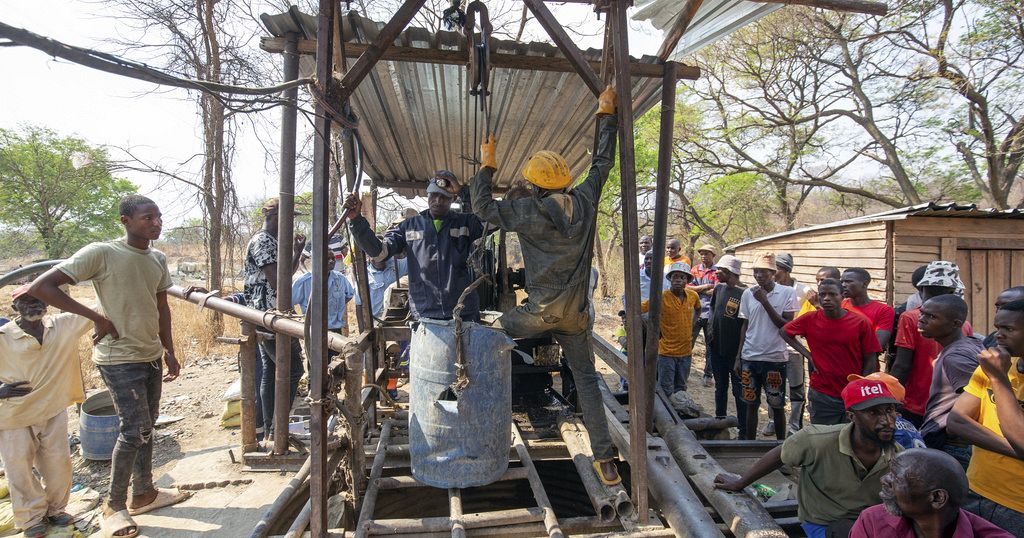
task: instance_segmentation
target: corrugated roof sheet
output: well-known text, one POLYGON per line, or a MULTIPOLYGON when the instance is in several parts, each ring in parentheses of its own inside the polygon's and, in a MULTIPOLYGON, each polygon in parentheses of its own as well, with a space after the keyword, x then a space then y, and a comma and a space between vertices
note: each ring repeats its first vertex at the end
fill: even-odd
POLYGON ((854 225, 897 220, 903 220, 909 217, 918 216, 953 218, 984 218, 1007 219, 1024 219, 1024 211, 1017 209, 1001 210, 990 208, 980 208, 976 204, 942 203, 929 202, 913 206, 909 206, 879 213, 828 223, 806 227, 753 239, 727 247, 727 249, 734 249, 769 240, 810 232, 830 229, 854 225))
MULTIPOLYGON (((678 60, 723 37, 735 30, 783 7, 785 5, 742 0, 704 0, 670 58, 674 60, 678 60)), ((663 31, 670 29, 681 14, 684 3, 680 0, 637 0, 636 5, 639 10, 631 17, 636 20, 648 20, 657 28, 663 31)))
MULTIPOLYGON (((468 93, 467 70, 464 66, 381 60, 356 90, 351 101, 359 120, 359 132, 365 153, 364 172, 376 181, 407 195, 423 194, 427 180, 437 169, 448 168, 464 180, 477 170, 468 159, 475 158, 482 138, 483 114, 477 112, 468 93)), ((491 71, 491 122, 498 141, 496 186, 509 187, 532 152, 543 149, 561 152, 577 177, 588 169, 593 140, 596 100, 577 74, 496 68, 491 71)), ((398 46, 466 51, 466 39, 454 31, 434 33, 422 28, 407 28, 396 41, 398 46)), ((270 34, 279 37, 296 30, 315 37, 316 18, 293 9, 278 15, 260 15, 270 34)), ((347 42, 370 43, 384 24, 354 14, 347 16, 344 34, 347 42)), ((501 53, 553 57, 561 55, 554 45, 546 43, 521 43, 492 39, 492 50, 501 53)), ((633 78, 634 101, 637 115, 651 108, 659 98, 660 78, 633 78)), ((590 60, 600 60, 601 52, 593 48, 583 52, 590 60)), ((654 62, 653 56, 639 61, 654 62)), ((356 58, 348 58, 349 66, 356 58)))

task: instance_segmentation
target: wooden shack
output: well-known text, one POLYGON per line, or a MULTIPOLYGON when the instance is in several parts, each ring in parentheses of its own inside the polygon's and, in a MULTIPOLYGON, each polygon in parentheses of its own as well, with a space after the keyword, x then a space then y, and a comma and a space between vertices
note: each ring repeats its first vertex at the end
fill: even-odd
MULTIPOLYGON (((927 203, 846 220, 803 228, 746 241, 726 248, 742 260, 747 268, 759 252, 791 252, 796 265, 793 274, 798 281, 812 283, 816 272, 821 266, 862 267, 872 275, 871 295, 892 305, 901 303, 915 291, 910 280, 912 272, 918 267, 934 260, 952 260, 959 265, 973 324, 978 332, 991 331, 992 306, 998 293, 1010 286, 1024 284, 1024 212, 1017 210, 1002 211, 979 208, 973 204, 927 203)), ((743 280, 752 281, 749 269, 743 280)))

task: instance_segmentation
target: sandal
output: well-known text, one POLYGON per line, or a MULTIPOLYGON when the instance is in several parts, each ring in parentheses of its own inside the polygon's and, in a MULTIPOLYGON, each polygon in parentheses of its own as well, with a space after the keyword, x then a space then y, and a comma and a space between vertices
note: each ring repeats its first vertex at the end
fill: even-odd
POLYGON ((77 518, 66 512, 62 512, 57 514, 47 517, 49 524, 53 526, 62 527, 73 525, 77 518))
POLYGON ((100 521, 100 525, 104 538, 133 538, 139 534, 139 527, 131 517, 128 510, 124 509, 104 518, 101 514, 100 521))
POLYGON ((46 522, 42 522, 28 528, 23 531, 23 536, 26 538, 44 538, 49 530, 46 522))
POLYGON ((607 486, 613 486, 621 483, 621 478, 614 463, 614 458, 607 458, 609 459, 598 460, 594 460, 592 464, 596 472, 598 477, 602 483, 607 486), (611 467, 612 471, 610 474, 606 475, 603 469, 603 463, 612 463, 611 467))

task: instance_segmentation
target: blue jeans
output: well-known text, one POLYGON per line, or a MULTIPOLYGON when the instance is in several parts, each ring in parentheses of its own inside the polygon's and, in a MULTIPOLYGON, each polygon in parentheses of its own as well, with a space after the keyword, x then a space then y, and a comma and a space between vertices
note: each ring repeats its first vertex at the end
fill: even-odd
MULTIPOLYGON (((260 384, 261 400, 263 411, 264 435, 269 437, 273 429, 276 376, 276 340, 264 340, 260 344, 263 368, 262 372, 263 376, 260 384)), ((297 339, 291 339, 290 358, 290 371, 289 386, 290 402, 294 401, 296 395, 299 382, 304 372, 301 347, 297 339)))
POLYGON ((151 492, 154 488, 152 472, 153 446, 152 440, 154 425, 159 412, 159 402, 162 390, 162 368, 160 360, 148 362, 108 365, 98 365, 98 369, 110 392, 119 421, 119 434, 112 454, 109 502, 115 505, 127 503, 129 481, 132 485, 133 495, 138 496, 151 492))
POLYGON ((801 524, 801 527, 808 538, 826 538, 827 526, 806 522, 801 524))
POLYGON ((657 373, 659 386, 666 396, 670 396, 676 392, 687 390, 687 380, 691 369, 692 359, 690 355, 679 357, 668 356, 659 354, 657 358, 657 373))

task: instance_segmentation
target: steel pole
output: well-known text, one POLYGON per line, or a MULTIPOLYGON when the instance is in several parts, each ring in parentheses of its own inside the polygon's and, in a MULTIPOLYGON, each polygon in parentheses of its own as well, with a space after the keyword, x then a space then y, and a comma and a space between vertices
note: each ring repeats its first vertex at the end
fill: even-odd
MULTIPOLYGON (((296 109, 297 87, 284 91, 286 104, 282 106, 282 120, 280 162, 278 228, 278 257, 276 286, 278 311, 292 311, 291 285, 294 269, 292 265, 294 233, 294 197, 297 107, 296 109)), ((274 428, 273 449, 274 454, 285 454, 288 450, 288 426, 291 397, 289 380, 291 375, 291 338, 279 334, 275 340, 275 381, 273 419, 274 428)), ((298 35, 289 32, 283 57, 285 81, 298 79, 299 57, 297 49, 298 35)))
MULTIPOLYGON (((312 301, 307 315, 311 329, 308 353, 311 365, 310 377, 311 451, 310 500, 311 507, 310 534, 317 537, 327 535, 327 502, 329 483, 327 453, 327 414, 325 382, 327 378, 327 296, 325 266, 329 211, 328 204, 330 179, 331 135, 332 123, 322 103, 316 102, 314 127, 312 241, 312 301)), ((326 85, 332 78, 332 63, 333 19, 337 5, 336 0, 320 0, 317 32, 316 77, 319 84, 326 85)), ((351 444, 361 446, 361 439, 353 432, 351 444)), ((328 88, 320 87, 325 95, 328 88)))

